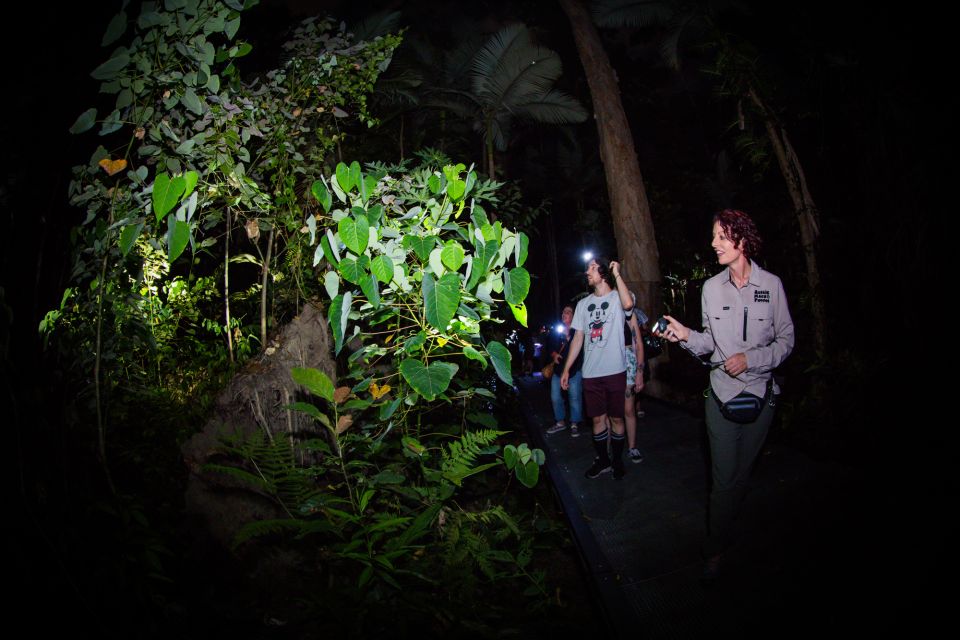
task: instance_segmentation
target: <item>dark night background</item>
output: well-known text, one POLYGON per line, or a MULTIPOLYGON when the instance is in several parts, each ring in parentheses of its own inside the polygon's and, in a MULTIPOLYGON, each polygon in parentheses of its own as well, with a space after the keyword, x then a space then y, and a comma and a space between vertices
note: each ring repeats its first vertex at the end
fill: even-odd
MULTIPOLYGON (((796 437, 812 454, 860 469, 865 489, 858 504, 873 539, 864 539, 891 591, 904 593, 903 608, 936 617, 945 598, 935 595, 934 582, 956 576, 956 562, 946 545, 956 539, 952 513, 957 498, 950 411, 944 392, 955 359, 946 335, 953 274, 945 269, 946 216, 940 194, 953 182, 956 104, 954 54, 945 13, 930 2, 884 8, 873 3, 816 1, 799 3, 749 2, 753 14, 729 24, 752 41, 772 69, 777 100, 822 216, 822 270, 826 290, 832 350, 857 363, 861 373, 831 410, 847 420, 801 426, 796 437)), ((33 525, 39 505, 27 503, 23 470, 52 465, 48 473, 57 475, 56 456, 44 453, 63 435, 57 397, 56 355, 44 354, 36 326, 47 311, 57 306, 71 270, 69 230, 83 219, 66 201, 71 166, 86 162, 97 141, 94 134, 72 136, 66 132, 79 113, 96 101, 97 83, 87 74, 103 60, 99 38, 119 3, 10 4, 3 11, 2 217, 6 237, 2 245, 4 388, 8 462, 19 497, 14 516, 22 530, 19 567, 34 585, 43 584, 37 573, 57 571, 33 525)), ((658 62, 652 36, 642 30, 620 33, 604 30, 605 44, 619 79, 653 213, 663 275, 679 272, 697 251, 709 265, 709 216, 722 205, 740 207, 755 216, 767 245, 760 262, 783 278, 796 322, 803 331, 803 267, 788 195, 774 161, 759 179, 733 149, 729 126, 736 116, 731 101, 718 99, 703 68, 706 53, 689 49, 679 75, 658 62), (722 151, 726 154, 724 172, 717 172, 722 151)), ((493 29, 510 15, 525 22, 565 60, 561 85, 590 109, 590 97, 564 13, 549 2, 477 2, 440 9, 430 2, 380 2, 376 5, 402 7, 422 20, 410 27, 439 34, 445 19, 463 11, 478 28, 493 29)), ((247 67, 256 66, 297 17, 325 10, 349 22, 358 18, 359 2, 264 1, 240 30, 257 48, 247 67)), ((563 299, 583 291, 578 255, 588 245, 613 250, 608 224, 600 215, 593 232, 577 226, 572 206, 560 199, 552 200, 563 299)), ((561 179, 542 181, 531 168, 537 159, 550 157, 555 128, 525 129, 520 145, 543 155, 510 151, 504 169, 534 200, 560 188, 561 179)), ((546 281, 545 233, 532 238, 531 324, 555 322, 546 281)), ((600 189, 580 194, 601 206, 605 197, 592 120, 576 127, 586 163, 600 173, 600 189)), ((804 368, 803 343, 799 338, 789 373, 795 378, 820 374, 804 368)), ((36 587, 40 598, 60 597, 36 587)))

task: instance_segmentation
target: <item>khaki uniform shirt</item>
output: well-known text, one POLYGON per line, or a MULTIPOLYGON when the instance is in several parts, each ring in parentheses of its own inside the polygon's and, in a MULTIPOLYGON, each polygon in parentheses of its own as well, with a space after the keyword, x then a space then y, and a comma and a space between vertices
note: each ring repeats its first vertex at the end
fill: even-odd
MULTIPOLYGON (((781 281, 778 277, 762 269, 752 260, 749 282, 740 290, 732 281, 729 268, 706 281, 703 287, 701 303, 703 323, 703 332, 691 331, 686 345, 697 355, 711 353, 711 362, 722 362, 737 353, 745 353, 747 360, 747 370, 736 377, 731 377, 719 367, 711 371, 711 387, 719 400, 725 402, 744 391, 763 397, 771 371, 786 359, 794 347, 794 327, 781 281)), ((779 394, 779 389, 775 384, 774 392, 779 394)))

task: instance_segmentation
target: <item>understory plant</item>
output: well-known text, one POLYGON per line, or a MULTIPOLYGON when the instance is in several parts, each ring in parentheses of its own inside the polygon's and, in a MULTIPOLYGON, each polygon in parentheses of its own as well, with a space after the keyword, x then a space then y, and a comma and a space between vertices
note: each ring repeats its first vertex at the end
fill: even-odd
POLYGON ((310 17, 292 30, 275 67, 252 78, 241 75, 240 62, 253 48, 241 35, 241 19, 257 0, 164 0, 123 6, 102 35, 106 60, 90 73, 99 83, 103 104, 83 111, 70 130, 79 136, 97 132, 100 142, 86 164, 75 167, 69 193, 72 204, 84 210, 82 220, 71 232, 76 257, 61 307, 49 313, 39 327, 84 384, 82 416, 95 414, 99 456, 110 480, 107 453, 109 432, 129 417, 115 412, 119 401, 167 390, 180 401, 215 393, 231 368, 265 344, 278 319, 297 312, 302 299, 311 295, 313 265, 304 256, 302 226, 305 190, 342 137, 346 120, 372 126, 377 122, 367 110, 366 97, 401 39, 393 34, 358 43, 342 23, 310 17))
POLYGON ((485 326, 502 321, 497 312, 504 307, 523 322, 530 277, 524 267, 528 238, 492 222, 480 202, 490 186, 461 164, 435 168, 426 166, 398 173, 379 165, 366 175, 355 161, 316 181, 311 189, 319 208, 304 221, 329 300, 327 313, 342 371, 336 383, 318 369, 296 368, 290 374, 310 395, 291 406, 314 417, 317 432, 225 442, 225 462, 207 467, 239 478, 274 501, 286 516, 252 523, 241 530, 236 543, 284 532, 305 543, 329 585, 319 606, 329 612, 360 611, 354 632, 369 632, 398 616, 427 615, 445 630, 469 620, 481 626, 495 608, 485 597, 495 588, 515 591, 517 597, 542 606, 549 600, 544 571, 533 566, 537 512, 515 514, 501 504, 512 479, 529 488, 536 485, 545 454, 510 436, 517 422, 497 414, 498 391, 512 385, 510 354, 505 345, 484 335, 485 326))

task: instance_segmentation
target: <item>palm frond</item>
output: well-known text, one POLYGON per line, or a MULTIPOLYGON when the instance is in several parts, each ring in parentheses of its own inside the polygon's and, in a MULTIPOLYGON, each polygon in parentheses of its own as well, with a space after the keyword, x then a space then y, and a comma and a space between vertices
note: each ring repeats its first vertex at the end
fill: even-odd
POLYGON ((448 88, 439 88, 430 91, 421 98, 420 106, 427 108, 446 109, 465 119, 476 119, 479 112, 479 106, 474 98, 470 93, 456 89, 448 88))
POLYGON ((545 47, 535 46, 515 53, 503 61, 502 72, 489 80, 488 88, 499 101, 508 105, 521 101, 527 97, 539 95, 550 90, 562 73, 562 65, 559 55, 545 47))
POLYGON ((494 107, 522 100, 525 96, 536 95, 550 89, 563 72, 559 55, 547 48, 533 43, 528 29, 523 25, 510 25, 494 35, 476 55, 472 69, 472 81, 474 93, 483 97, 483 101, 494 107))
POLYGON ((553 89, 546 93, 522 104, 516 105, 515 109, 517 114, 535 121, 553 124, 562 124, 577 123, 585 121, 589 115, 586 109, 573 97, 559 90, 553 89))
POLYGON ((367 16, 363 19, 351 30, 357 42, 364 41, 370 41, 377 37, 386 35, 392 33, 397 33, 400 29, 400 25, 401 11, 382 10, 367 16))
POLYGON ((442 65, 431 64, 432 69, 439 66, 441 74, 436 82, 445 86, 469 86, 470 73, 474 59, 483 43, 482 35, 471 33, 458 42, 457 46, 449 52, 438 53, 431 59, 426 60, 431 62, 442 58, 442 65))
POLYGON ((594 0, 590 5, 590 11, 594 21, 599 27, 607 28, 656 26, 665 23, 679 8, 679 3, 668 0, 594 0))
MULTIPOLYGON (((489 37, 472 58, 470 68, 475 77, 486 78, 493 76, 504 58, 509 55, 510 50, 514 48, 520 49, 531 45, 530 33, 526 26, 521 23, 512 23, 504 27, 489 37)), ((484 90, 482 86, 478 87, 475 80, 474 91, 484 90)))
POLYGON ((424 85, 424 79, 419 70, 406 66, 397 68, 393 73, 381 75, 375 84, 373 98, 382 104, 410 106, 418 104, 420 100, 419 89, 424 85))

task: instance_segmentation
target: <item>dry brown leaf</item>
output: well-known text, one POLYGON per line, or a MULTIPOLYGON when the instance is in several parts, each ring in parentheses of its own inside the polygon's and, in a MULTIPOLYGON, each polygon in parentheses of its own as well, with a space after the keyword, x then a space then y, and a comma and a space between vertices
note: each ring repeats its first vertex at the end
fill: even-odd
POLYGON ((353 423, 353 419, 351 415, 346 414, 339 417, 337 422, 336 433, 340 434, 347 430, 353 423))
POLYGON ((344 402, 351 395, 351 391, 350 387, 343 386, 338 388, 334 392, 334 400, 336 404, 340 404, 344 402))
POLYGON ((123 159, 112 160, 108 158, 104 158, 99 161, 98 164, 110 177, 123 170, 127 167, 127 161, 123 159))
POLYGON ((257 219, 253 219, 246 222, 245 227, 248 238, 252 240, 256 240, 260 236, 259 224, 257 219))

